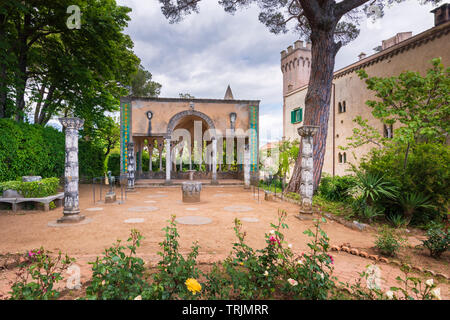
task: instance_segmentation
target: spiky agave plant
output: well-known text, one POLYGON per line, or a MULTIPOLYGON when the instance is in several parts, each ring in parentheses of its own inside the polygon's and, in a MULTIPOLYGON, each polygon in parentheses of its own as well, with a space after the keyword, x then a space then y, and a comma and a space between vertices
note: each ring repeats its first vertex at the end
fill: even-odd
POLYGON ((410 192, 412 193, 404 193, 398 197, 398 202, 403 209, 403 214, 408 224, 410 223, 416 210, 421 208, 424 209, 433 209, 434 207, 429 200, 429 196, 424 195, 421 193, 410 192))
POLYGON ((365 173, 357 170, 356 175, 356 187, 355 193, 359 194, 365 200, 367 205, 371 207, 378 200, 382 197, 386 197, 390 199, 396 199, 398 189, 390 182, 385 180, 383 175, 367 173, 365 173))

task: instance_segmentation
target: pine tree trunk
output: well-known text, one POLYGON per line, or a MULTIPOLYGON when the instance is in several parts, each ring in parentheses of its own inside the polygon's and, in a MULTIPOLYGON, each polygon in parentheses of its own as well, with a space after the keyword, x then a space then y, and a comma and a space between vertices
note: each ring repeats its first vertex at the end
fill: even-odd
MULTIPOLYGON (((313 154, 314 168, 314 191, 318 186, 324 161, 327 134, 333 74, 336 54, 342 44, 334 42, 334 28, 324 30, 313 30, 311 36, 312 47, 311 48, 312 57, 311 66, 311 72, 307 94, 305 100, 305 112, 304 125, 313 125, 320 126, 319 132, 314 137, 314 150, 313 154)), ((300 189, 301 173, 301 164, 302 160, 301 153, 302 148, 300 143, 299 155, 297 159, 291 179, 287 191, 299 193, 300 189)))

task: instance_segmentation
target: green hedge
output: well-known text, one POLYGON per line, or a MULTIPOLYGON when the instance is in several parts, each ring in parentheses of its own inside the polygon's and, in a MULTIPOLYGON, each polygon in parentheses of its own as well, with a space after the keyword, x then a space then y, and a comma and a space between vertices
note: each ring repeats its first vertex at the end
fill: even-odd
POLYGON ((107 165, 108 171, 111 171, 113 176, 120 176, 120 154, 118 153, 111 153, 108 157, 107 161, 107 165))
POLYGON ((11 189, 15 190, 19 192, 26 198, 36 198, 45 197, 56 194, 58 190, 59 184, 59 178, 47 178, 39 181, 27 182, 18 181, 14 181, 0 182, 0 194, 5 190, 11 189))
MULTIPOLYGON (((61 177, 64 175, 65 155, 65 137, 63 133, 54 128, 31 124, 23 123, 18 123, 8 119, 0 119, 0 181, 18 180, 23 176, 38 175, 44 178, 51 177, 61 177)), ((104 173, 104 155, 102 149, 85 140, 80 139, 79 144, 79 170, 80 177, 85 177, 90 178, 96 176, 102 176, 104 173)))

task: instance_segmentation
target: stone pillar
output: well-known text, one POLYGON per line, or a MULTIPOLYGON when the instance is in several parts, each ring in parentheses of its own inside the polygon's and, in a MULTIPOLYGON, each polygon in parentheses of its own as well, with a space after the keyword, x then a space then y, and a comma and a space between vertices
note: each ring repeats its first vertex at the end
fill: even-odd
POLYGON ((170 184, 171 182, 171 140, 170 138, 166 138, 165 140, 166 154, 166 179, 165 184, 170 184))
POLYGON ((164 148, 164 145, 161 139, 157 139, 157 145, 159 153, 159 170, 160 172, 163 171, 162 164, 162 152, 164 148))
POLYGON ((141 142, 139 142, 138 147, 139 152, 138 167, 138 177, 140 177, 143 171, 142 155, 143 151, 143 143, 141 142))
POLYGON ((193 146, 191 146, 193 145, 189 146, 189 170, 192 170, 192 160, 193 146))
POLYGON ((128 168, 127 166, 128 181, 127 190, 129 191, 133 191, 135 186, 135 163, 134 148, 134 144, 133 142, 129 142, 127 147, 128 151, 128 168))
POLYGON ((212 157, 211 161, 212 165, 212 179, 211 184, 218 184, 217 175, 217 140, 218 139, 214 138, 212 140, 212 157))
POLYGON ((244 155, 244 187, 245 189, 249 189, 250 187, 250 149, 249 145, 247 145, 245 146, 244 155))
POLYGON ((183 164, 183 155, 184 147, 182 148, 180 148, 180 158, 179 167, 179 171, 182 172, 183 170, 182 166, 183 164))
POLYGON ((65 175, 64 198, 64 207, 63 214, 65 215, 56 222, 61 223, 75 223, 84 219, 84 216, 80 215, 79 204, 79 175, 78 152, 78 133, 84 124, 84 120, 77 118, 60 118, 59 120, 65 128, 65 175))
POLYGON ((154 171, 152 169, 152 157, 153 153, 154 145, 150 144, 148 145, 149 155, 149 172, 150 172, 154 171))
POLYGON ((312 214, 313 183, 313 171, 314 167, 313 162, 313 136, 318 132, 319 128, 318 126, 302 126, 298 129, 298 133, 302 138, 302 147, 301 154, 302 158, 301 167, 300 195, 302 200, 302 206, 300 210, 300 215, 305 214, 312 214))
POLYGON ((202 188, 202 184, 201 182, 193 181, 187 181, 182 183, 182 201, 188 203, 200 202, 200 196, 202 188))

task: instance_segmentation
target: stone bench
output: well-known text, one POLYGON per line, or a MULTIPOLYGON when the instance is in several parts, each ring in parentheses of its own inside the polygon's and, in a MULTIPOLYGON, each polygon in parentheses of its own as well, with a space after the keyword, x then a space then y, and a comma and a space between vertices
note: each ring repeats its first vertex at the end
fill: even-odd
POLYGON ((58 194, 46 197, 38 198, 6 198, 0 197, 0 203, 10 203, 12 206, 12 211, 15 212, 21 209, 21 204, 26 202, 30 202, 41 203, 44 205, 44 211, 49 211, 49 206, 51 202, 55 203, 56 207, 60 207, 63 205, 64 193, 58 193, 58 194))

